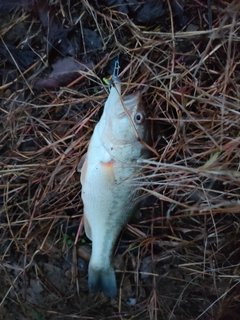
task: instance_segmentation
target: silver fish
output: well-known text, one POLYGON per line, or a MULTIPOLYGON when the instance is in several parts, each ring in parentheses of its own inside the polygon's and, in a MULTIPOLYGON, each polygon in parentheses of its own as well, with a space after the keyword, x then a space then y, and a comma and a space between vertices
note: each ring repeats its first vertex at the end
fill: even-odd
POLYGON ((108 98, 105 104, 103 113, 99 122, 95 127, 88 149, 87 153, 79 165, 79 171, 81 171, 82 197, 84 208, 84 226, 87 237, 92 241, 92 253, 88 270, 88 280, 89 290, 94 293, 99 291, 103 292, 106 296, 113 297, 117 296, 117 289, 115 273, 111 263, 114 246, 117 238, 122 229, 137 208, 139 203, 136 199, 138 192, 131 182, 132 175, 139 175, 139 169, 136 164, 137 159, 146 158, 148 154, 147 150, 143 145, 136 137, 136 131, 140 138, 146 141, 148 133, 145 113, 141 103, 141 96, 140 91, 122 98, 121 95, 121 85, 119 79, 114 76, 114 81, 108 98), (125 110, 127 110, 129 117, 127 115, 125 110), (123 103, 125 107, 124 111, 123 103))

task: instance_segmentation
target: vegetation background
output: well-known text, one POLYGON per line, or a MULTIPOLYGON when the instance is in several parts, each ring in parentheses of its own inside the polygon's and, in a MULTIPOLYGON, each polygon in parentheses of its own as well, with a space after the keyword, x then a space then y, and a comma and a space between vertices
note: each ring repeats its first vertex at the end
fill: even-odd
POLYGON ((233 320, 239 319, 240 307, 240 271, 239 267, 240 217, 239 129, 240 101, 240 1, 209 0, 97 1, 0 0, 0 238, 0 318, 8 320, 84 319, 233 320), (145 180, 136 181, 136 186, 145 190, 141 213, 128 224, 118 240, 114 259, 119 289, 118 299, 111 301, 101 295, 89 296, 87 285, 87 266, 91 251, 91 244, 83 232, 79 175, 76 171, 79 160, 85 152, 94 127, 99 119, 109 91, 103 79, 112 74, 116 58, 121 64, 120 76, 126 94, 137 89, 143 91, 143 102, 147 111, 154 152, 151 159, 138 165, 144 166, 145 180))

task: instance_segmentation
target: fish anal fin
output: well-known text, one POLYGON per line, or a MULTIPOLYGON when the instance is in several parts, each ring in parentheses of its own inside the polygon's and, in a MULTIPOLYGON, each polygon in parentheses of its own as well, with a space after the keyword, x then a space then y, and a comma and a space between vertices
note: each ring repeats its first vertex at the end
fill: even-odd
POLYGON ((84 223, 84 229, 87 236, 91 241, 92 239, 92 231, 89 223, 87 218, 85 214, 83 216, 84 221, 83 219, 84 223))
POLYGON ((101 292, 106 296, 113 298, 115 298, 117 294, 117 290, 116 279, 115 273, 113 267, 110 265, 108 268, 102 269, 92 266, 90 261, 88 272, 88 284, 90 292, 93 293, 101 292))
POLYGON ((81 158, 78 165, 77 170, 77 172, 81 173, 82 169, 86 159, 87 155, 87 153, 85 153, 81 158))

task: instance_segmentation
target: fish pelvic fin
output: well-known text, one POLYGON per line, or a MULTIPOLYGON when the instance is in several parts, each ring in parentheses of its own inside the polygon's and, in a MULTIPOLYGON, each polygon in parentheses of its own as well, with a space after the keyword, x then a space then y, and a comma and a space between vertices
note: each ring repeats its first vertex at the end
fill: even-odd
POLYGON ((83 165, 84 165, 87 155, 87 153, 85 153, 80 160, 78 164, 77 171, 77 172, 81 173, 83 165))
POLYGON ((91 241, 92 239, 92 231, 89 223, 85 214, 83 216, 84 226, 85 232, 87 236, 91 241))
POLYGON ((102 292, 105 296, 113 298, 115 298, 117 294, 116 276, 113 268, 111 265, 107 268, 103 270, 104 269, 97 268, 91 265, 90 261, 88 272, 88 284, 90 292, 93 293, 102 292))

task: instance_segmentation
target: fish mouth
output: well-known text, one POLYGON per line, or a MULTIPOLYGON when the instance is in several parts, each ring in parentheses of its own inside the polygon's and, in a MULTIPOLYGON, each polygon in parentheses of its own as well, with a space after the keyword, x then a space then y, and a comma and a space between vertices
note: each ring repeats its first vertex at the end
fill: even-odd
POLYGON ((104 109, 104 113, 107 119, 108 117, 112 118, 116 117, 117 118, 121 118, 125 116, 131 116, 138 109, 140 102, 141 98, 141 94, 139 90, 131 94, 127 95, 123 97, 121 91, 121 83, 118 77, 114 76, 113 76, 111 80, 112 87, 111 85, 111 87, 109 96, 105 104, 104 109), (127 111, 127 115, 126 114, 127 111))

